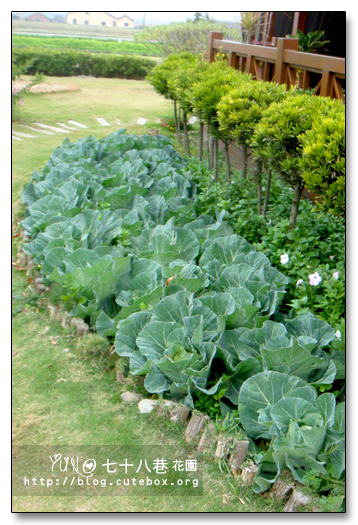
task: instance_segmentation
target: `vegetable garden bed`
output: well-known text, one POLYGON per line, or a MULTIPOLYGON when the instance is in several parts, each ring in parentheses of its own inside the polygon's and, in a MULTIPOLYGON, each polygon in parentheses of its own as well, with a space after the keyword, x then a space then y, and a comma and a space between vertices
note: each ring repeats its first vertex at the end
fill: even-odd
POLYGON ((35 171, 22 196, 26 209, 23 228, 30 241, 23 248, 53 301, 66 304, 72 316, 80 318, 102 335, 115 342, 116 353, 129 359, 130 373, 146 377, 143 384, 149 393, 183 402, 193 408, 197 399, 219 400, 223 417, 238 417, 242 430, 251 440, 265 443, 265 453, 256 450, 255 462, 259 465, 253 490, 260 493, 270 488, 284 469, 289 469, 296 481, 303 483, 308 472, 314 470, 331 484, 341 485, 344 468, 344 402, 338 403, 332 393, 317 394, 321 385, 330 385, 342 371, 341 362, 329 345, 335 338, 335 329, 309 312, 292 318, 279 310, 289 279, 271 265, 269 259, 243 238, 235 234, 225 219, 225 212, 217 214, 216 220, 206 215, 197 216, 196 189, 186 161, 180 157, 166 137, 134 136, 121 130, 98 141, 91 136, 72 144, 67 140, 53 154, 42 172, 35 171))

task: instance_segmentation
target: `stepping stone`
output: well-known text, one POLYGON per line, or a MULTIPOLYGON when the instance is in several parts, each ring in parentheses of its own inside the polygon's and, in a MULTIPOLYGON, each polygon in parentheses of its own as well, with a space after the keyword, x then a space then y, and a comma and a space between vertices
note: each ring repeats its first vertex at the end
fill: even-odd
POLYGON ((151 413, 154 409, 157 404, 157 401, 152 399, 144 399, 140 401, 138 405, 139 411, 142 413, 151 413))
POLYGON ((12 139, 14 139, 22 141, 23 139, 20 138, 15 136, 12 136, 12 139))
POLYGON ((34 131, 43 133, 46 134, 53 135, 56 133, 49 131, 43 130, 31 127, 27 125, 22 125, 25 127, 34 131))
POLYGON ((146 124, 147 120, 147 119, 141 117, 135 122, 139 125, 143 125, 146 124))
POLYGON ((23 133, 14 131, 12 133, 15 135, 17 135, 21 137, 28 138, 39 138, 39 137, 23 133))
POLYGON ((71 130, 76 130, 76 131, 79 129, 72 127, 70 127, 62 123, 58 123, 57 121, 56 125, 57 123, 60 127, 61 126, 66 129, 71 130))
POLYGON ((35 123, 35 125, 51 130, 56 132, 65 133, 70 133, 69 131, 63 130, 64 129, 54 127, 39 123, 35 123))
POLYGON ((103 118, 96 118, 99 123, 103 126, 110 126, 110 124, 103 118))
POLYGON ((73 125, 81 128, 88 128, 88 126, 82 124, 72 120, 69 120, 68 122, 73 125))
POLYGON ((142 395, 135 392, 125 392, 123 393, 120 396, 122 400, 124 402, 130 403, 138 401, 143 397, 142 395))

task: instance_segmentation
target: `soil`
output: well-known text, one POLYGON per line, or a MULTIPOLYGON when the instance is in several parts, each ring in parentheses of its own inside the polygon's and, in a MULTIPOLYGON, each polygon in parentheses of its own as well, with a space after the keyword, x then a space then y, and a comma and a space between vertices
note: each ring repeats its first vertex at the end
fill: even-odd
MULTIPOLYGON (((49 82, 42 82, 44 83, 37 84, 28 89, 29 91, 35 93, 47 93, 65 91, 81 89, 74 84, 61 85, 49 82)), ((20 90, 26 87, 31 82, 20 80, 13 83, 13 88, 20 90)))

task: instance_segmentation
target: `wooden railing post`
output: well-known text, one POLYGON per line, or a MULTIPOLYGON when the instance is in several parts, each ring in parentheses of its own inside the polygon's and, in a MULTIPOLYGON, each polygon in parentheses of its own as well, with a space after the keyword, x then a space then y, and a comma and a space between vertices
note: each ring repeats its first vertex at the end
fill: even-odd
POLYGON ((298 51, 298 39, 294 38, 295 39, 285 38, 277 38, 277 48, 276 61, 275 76, 274 81, 280 84, 284 84, 284 83, 288 84, 286 80, 287 78, 287 66, 284 62, 284 50, 291 50, 298 51))
POLYGON ((208 55, 208 61, 210 62, 214 62, 216 53, 217 52, 213 47, 213 40, 222 40, 223 38, 223 33, 221 32, 217 32, 211 31, 209 36, 208 55))
POLYGON ((319 91, 319 95, 322 96, 326 96, 328 97, 332 95, 332 76, 329 71, 325 70, 323 70, 321 80, 321 86, 319 91))

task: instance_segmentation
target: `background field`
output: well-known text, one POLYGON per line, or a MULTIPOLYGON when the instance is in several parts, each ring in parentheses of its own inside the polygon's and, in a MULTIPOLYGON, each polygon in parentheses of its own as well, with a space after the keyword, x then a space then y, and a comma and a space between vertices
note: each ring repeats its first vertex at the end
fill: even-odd
POLYGON ((54 35, 99 37, 110 38, 122 38, 132 40, 138 29, 103 26, 90 26, 61 23, 43 22, 36 22, 21 20, 12 20, 12 31, 19 33, 45 34, 54 35))
POLYGON ((124 54, 146 56, 157 56, 158 52, 150 49, 147 45, 129 41, 117 41, 121 39, 78 38, 61 36, 44 36, 22 35, 16 34, 12 36, 12 47, 29 47, 38 49, 49 48, 59 50, 68 50, 68 49, 85 51, 124 54))

